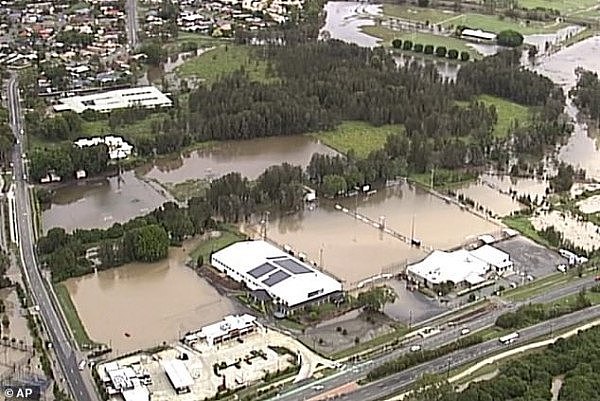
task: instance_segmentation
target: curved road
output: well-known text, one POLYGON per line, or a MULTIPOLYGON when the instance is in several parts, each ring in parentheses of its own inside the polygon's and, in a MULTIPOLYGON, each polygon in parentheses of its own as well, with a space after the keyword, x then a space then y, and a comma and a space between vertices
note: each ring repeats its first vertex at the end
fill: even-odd
POLYGON ((67 329, 49 292, 37 264, 35 252, 35 237, 33 231, 32 216, 23 150, 23 139, 20 112, 20 106, 18 84, 16 77, 12 76, 8 82, 8 103, 10 114, 10 122, 14 133, 18 141, 13 150, 13 171, 15 178, 16 216, 19 239, 20 255, 26 280, 28 284, 35 302, 40 308, 40 315, 44 324, 45 330, 52 342, 55 354, 72 394, 76 401, 94 401, 98 399, 95 393, 90 393, 79 370, 77 357, 67 329))

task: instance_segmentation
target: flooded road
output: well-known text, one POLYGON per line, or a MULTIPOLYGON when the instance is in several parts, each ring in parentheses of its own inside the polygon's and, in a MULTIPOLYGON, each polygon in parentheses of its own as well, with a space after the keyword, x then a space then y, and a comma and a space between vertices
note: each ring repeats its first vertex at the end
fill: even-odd
POLYGON ((306 136, 299 135, 295 136, 269 137, 247 140, 222 142, 208 149, 204 149, 192 152, 185 156, 158 159, 154 163, 139 171, 149 178, 163 182, 176 183, 185 181, 189 179, 209 179, 216 178, 231 172, 239 172, 244 176, 250 179, 256 179, 267 167, 285 162, 295 165, 306 167, 314 153, 334 155, 338 153, 313 138, 306 136))
MULTIPOLYGON (((534 70, 548 77, 557 84, 562 86, 566 94, 576 83, 575 69, 579 67, 595 71, 600 71, 600 37, 596 36, 585 40, 560 51, 544 59, 534 67, 534 70)), ((589 177, 600 179, 600 152, 597 131, 589 132, 586 122, 578 120, 578 110, 569 99, 567 102, 566 111, 573 120, 577 122, 575 129, 567 144, 559 150, 559 159, 576 167, 585 169, 589 177)))
POLYGON ((448 249, 461 244, 466 240, 481 234, 497 232, 502 228, 493 223, 461 209, 455 204, 448 203, 415 186, 406 184, 399 186, 384 189, 367 198, 361 196, 357 203, 356 200, 345 199, 340 203, 352 211, 358 203, 358 212, 376 221, 384 215, 386 226, 410 238, 414 224, 414 238, 421 240, 423 244, 431 246, 437 249, 448 249))
POLYGON ((127 171, 121 175, 121 181, 116 177, 111 177, 90 182, 73 184, 57 189, 54 196, 50 207, 42 212, 43 233, 54 227, 62 227, 69 231, 79 228, 85 229, 110 227, 116 222, 124 222, 134 217, 145 214, 159 206, 165 201, 165 197, 154 189, 148 184, 136 177, 133 171, 127 171))
POLYGON ((411 247, 397 239, 340 212, 327 203, 323 201, 321 205, 312 211, 308 210, 292 215, 282 217, 271 222, 268 227, 267 234, 269 238, 282 245, 287 244, 298 252, 304 252, 310 260, 322 265, 326 270, 345 282, 345 288, 351 287, 363 279, 387 272, 409 262, 417 260, 425 256, 424 252, 411 247))
POLYGON ((220 320, 223 316, 234 312, 234 307, 231 301, 220 295, 212 286, 184 264, 186 255, 194 246, 188 241, 183 248, 170 248, 169 259, 153 264, 134 263, 78 278, 69 279, 65 283, 89 336, 95 341, 110 344, 116 355, 142 348, 150 347, 178 339, 186 332, 214 321, 220 320))

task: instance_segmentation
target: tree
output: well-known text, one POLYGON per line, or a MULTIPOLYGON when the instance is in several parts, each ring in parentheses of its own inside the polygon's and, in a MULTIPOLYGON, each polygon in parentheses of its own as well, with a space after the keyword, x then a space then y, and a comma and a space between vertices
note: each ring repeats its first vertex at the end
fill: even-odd
POLYGON ((425 45, 424 48, 424 53, 427 54, 433 54, 434 52, 434 46, 432 45, 425 45))
POLYGON ((441 57, 445 57, 447 52, 447 50, 445 46, 438 46, 435 51, 436 55, 436 56, 441 57))
POLYGON ((407 51, 412 49, 413 43, 413 42, 409 40, 405 40, 403 43, 403 50, 407 50, 407 51))
POLYGON ((383 287, 379 287, 373 288, 367 291, 360 293, 357 298, 358 303, 367 311, 372 312, 381 312, 385 304, 394 302, 396 298, 396 294, 390 287, 385 286, 383 287))
POLYGON ((439 375, 433 374, 423 374, 415 383, 415 390, 406 398, 406 401, 432 401, 443 400, 449 394, 455 392, 451 385, 439 375))
POLYGON ((572 166, 566 164, 561 162, 558 168, 558 171, 556 176, 550 179, 550 185, 552 189, 556 192, 564 192, 569 191, 573 184, 574 180, 574 170, 572 166))
POLYGON ((393 48, 398 49, 400 49, 402 46, 402 40, 400 39, 394 39, 392 42, 392 44, 393 48))
POLYGON ((516 31, 512 30, 505 30, 500 32, 497 36, 497 44, 503 46, 511 47, 515 47, 520 46, 523 42, 524 38, 522 34, 516 31))
POLYGON ((154 262, 162 259, 167 256, 169 244, 169 238, 164 228, 159 225, 153 224, 131 231, 133 246, 132 252, 135 260, 145 262, 154 262))
POLYGON ((144 61, 148 64, 157 66, 161 64, 164 60, 166 56, 166 52, 159 43, 151 42, 146 44, 140 48, 140 52, 146 55, 146 60, 144 61))
POLYGON ((345 193, 347 190, 347 185, 346 181, 342 175, 331 174, 324 176, 323 180, 322 189, 324 194, 330 196, 335 196, 339 194, 345 193))
POLYGON ((537 46, 530 46, 528 50, 528 55, 529 59, 535 59, 538 53, 538 49, 537 46))
POLYGON ((454 59, 454 60, 458 58, 459 56, 459 52, 455 49, 450 49, 449 51, 448 49, 447 57, 450 59, 454 59))
POLYGON ((419 7, 428 7, 429 5, 429 0, 418 0, 417 4, 418 4, 419 7))
POLYGON ((415 44, 413 48, 413 51, 417 52, 418 53, 424 52, 423 51, 424 46, 421 44, 415 44))
POLYGON ((460 57, 461 61, 468 61, 470 59, 470 55, 467 51, 463 51, 460 53, 460 57))

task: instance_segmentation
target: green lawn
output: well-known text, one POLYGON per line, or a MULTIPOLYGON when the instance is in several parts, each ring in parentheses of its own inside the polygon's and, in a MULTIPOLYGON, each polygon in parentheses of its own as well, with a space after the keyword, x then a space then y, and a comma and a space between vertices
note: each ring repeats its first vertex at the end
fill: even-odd
POLYGON ((509 227, 518 231, 523 235, 542 245, 547 247, 551 247, 547 240, 540 236, 533 226, 529 219, 529 216, 507 216, 502 219, 503 223, 509 227))
POLYGON ((482 95, 477 98, 489 106, 494 105, 497 111, 498 119, 493 131, 494 135, 499 138, 504 138, 508 135, 510 126, 517 120, 522 125, 529 117, 529 109, 525 106, 520 105, 520 104, 496 97, 487 95, 482 95))
MULTIPOLYGON (((457 38, 431 34, 423 33, 413 33, 393 30, 382 26, 364 26, 359 29, 366 34, 383 40, 383 45, 389 47, 393 39, 410 40, 415 44, 419 43, 425 45, 423 46, 430 44, 436 47, 439 46, 444 46, 448 49, 455 49, 460 52, 465 51, 469 52, 472 58, 481 58, 481 54, 472 48, 467 46, 467 42, 457 38)), ((418 57, 423 55, 419 53, 412 53, 410 54, 414 54, 418 57)))
POLYGON ((539 7, 553 9, 560 11, 562 15, 572 13, 576 11, 584 10, 595 5, 599 5, 600 3, 598 0, 519 0, 519 7, 532 9, 539 7))
POLYGON ((317 132, 308 134, 320 140, 328 146, 340 152, 345 154, 352 148, 358 157, 366 157, 371 151, 381 149, 384 145, 388 136, 395 133, 403 132, 403 126, 399 125, 385 125, 380 127, 376 127, 364 122, 356 121, 347 121, 342 123, 332 131, 317 132))
POLYGON ((82 126, 82 136, 93 136, 113 134, 131 137, 132 136, 147 135, 152 132, 152 123, 165 117, 167 113, 160 112, 148 115, 147 117, 141 120, 115 128, 114 130, 109 127, 108 120, 101 120, 88 122, 84 122, 82 126))
POLYGON ((266 62, 251 57, 251 48, 247 46, 227 44, 208 51, 197 57, 192 58, 176 69, 177 74, 183 77, 188 77, 193 76, 199 78, 204 79, 208 82, 214 82, 220 77, 229 74, 242 68, 247 72, 252 80, 264 82, 271 82, 276 80, 276 78, 268 74, 266 62))
POLYGON ((90 339, 80 319, 76 309, 73 303, 67 288, 63 283, 54 284, 54 289, 69 326, 74 336, 76 341, 79 345, 81 347, 85 345, 95 345, 96 343, 90 339))
POLYGON ((209 259, 211 253, 219 250, 233 243, 246 239, 244 235, 238 232, 231 230, 221 230, 221 236, 216 238, 211 238, 199 244, 195 249, 190 252, 190 256, 193 260, 197 260, 198 256, 202 255, 206 264, 209 259))
POLYGON ((216 38, 211 36, 200 34, 188 32, 179 32, 176 41, 178 44, 182 44, 186 42, 193 42, 197 43, 201 47, 206 47, 215 46, 221 44, 226 43, 231 41, 231 39, 221 38, 216 38))
MULTIPOLYGON (((386 16, 401 18, 407 20, 435 25, 440 24, 447 28, 451 26, 464 25, 474 29, 480 29, 497 33, 503 30, 511 29, 516 30, 524 34, 544 33, 555 32, 559 29, 566 26, 564 23, 556 24, 552 21, 548 22, 530 21, 528 25, 525 20, 517 20, 498 15, 493 15, 469 13, 459 13, 431 8, 421 8, 412 6, 390 5, 383 5, 383 14, 386 16)), ((524 7, 520 2, 519 6, 524 7)))

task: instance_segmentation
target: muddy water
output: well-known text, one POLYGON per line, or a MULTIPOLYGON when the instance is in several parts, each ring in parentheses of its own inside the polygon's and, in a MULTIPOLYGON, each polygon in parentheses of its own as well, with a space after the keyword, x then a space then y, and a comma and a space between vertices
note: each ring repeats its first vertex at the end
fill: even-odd
POLYGON ((336 152, 313 138, 306 136, 293 136, 258 138, 250 140, 222 142, 209 149, 195 151, 186 156, 176 156, 172 158, 159 159, 145 172, 147 177, 163 182, 177 183, 190 179, 212 179, 236 171, 251 179, 257 178, 267 167, 285 162, 304 167, 308 165, 313 154, 318 153, 334 155, 336 152))
MULTIPOLYGON (((414 237, 419 239, 426 245, 439 249, 448 249, 461 244, 466 240, 481 234, 498 232, 501 228, 493 223, 461 209, 457 206, 444 201, 419 188, 405 184, 401 186, 384 189, 367 198, 361 197, 358 201, 358 212, 374 220, 379 220, 380 216, 385 216, 386 226, 410 238, 414 219, 414 237)), ((355 200, 346 200, 341 203, 352 211, 356 204, 355 200)))
POLYGON ((545 195, 546 188, 548 187, 548 181, 526 178, 520 178, 483 174, 476 183, 470 184, 456 191, 463 194, 477 203, 482 205, 495 214, 501 216, 508 215, 524 207, 515 199, 520 196, 530 196, 533 202, 537 199, 539 204, 545 195), (511 195, 515 192, 516 196, 511 195))
POLYGON ((159 206, 165 201, 165 197, 146 183, 136 177, 132 170, 121 175, 121 183, 117 177, 106 178, 91 182, 72 185, 57 189, 49 209, 43 211, 42 216, 43 231, 47 232, 52 227, 62 227, 69 231, 79 228, 106 228, 111 226, 116 222, 124 222, 134 217, 145 214, 159 206))
POLYGON ((321 33, 328 32, 331 38, 340 40, 350 43, 354 43, 363 47, 374 47, 379 45, 381 39, 375 38, 360 31, 360 27, 374 25, 373 17, 381 13, 381 6, 359 2, 351 2, 331 1, 326 4, 324 8, 326 12, 326 21, 321 33))
POLYGON ((113 347, 114 353, 118 354, 175 340, 188 331, 218 320, 223 316, 234 312, 234 307, 231 301, 217 293, 213 287, 185 265, 186 251, 193 247, 189 242, 182 248, 171 248, 168 260, 152 264, 134 263, 78 278, 69 279, 66 284, 81 319, 91 338, 96 341, 109 344, 113 347))
POLYGON ((425 254, 417 249, 410 247, 399 240, 381 232, 381 231, 344 214, 323 201, 321 206, 312 211, 306 210, 298 214, 285 216, 270 223, 267 230, 268 237, 280 244, 289 244, 298 252, 304 252, 309 259, 317 263, 321 261, 324 268, 343 281, 349 286, 355 284, 363 279, 389 271, 390 265, 403 265, 408 261, 412 261, 422 258, 425 254))
MULTIPOLYGON (((580 67, 595 71, 600 71, 600 37, 596 36, 580 42, 543 59, 534 69, 563 87, 566 93, 576 84, 575 68, 580 67)), ((580 168, 584 168, 587 172, 589 177, 600 179, 600 151, 597 135, 591 135, 585 122, 580 121, 575 125, 575 129, 567 144, 560 149, 559 156, 561 160, 580 168)), ((577 108, 569 100, 565 111, 576 121, 578 112, 577 108)))

